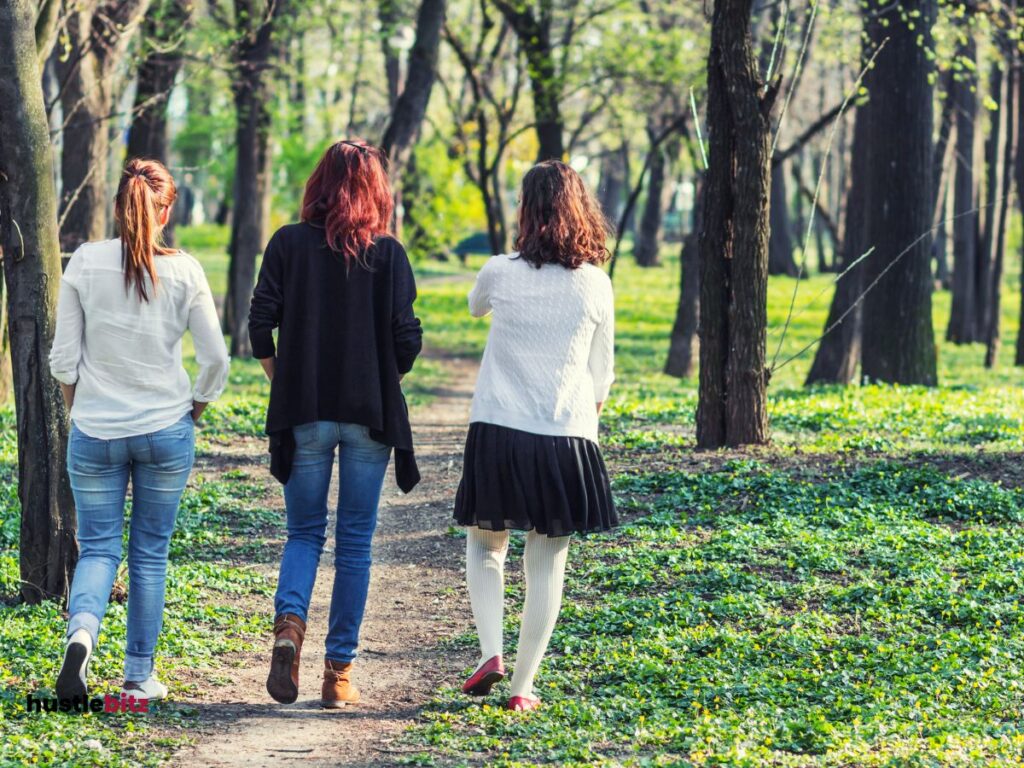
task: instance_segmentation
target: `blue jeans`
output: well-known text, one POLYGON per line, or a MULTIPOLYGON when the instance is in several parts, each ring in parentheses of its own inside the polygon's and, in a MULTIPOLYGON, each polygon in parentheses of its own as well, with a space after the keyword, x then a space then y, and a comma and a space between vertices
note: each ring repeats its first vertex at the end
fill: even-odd
POLYGON ((194 461, 194 425, 188 413, 179 422, 153 433, 110 440, 92 438, 73 425, 68 447, 68 470, 77 509, 80 555, 70 592, 68 636, 83 627, 91 634, 94 648, 122 555, 122 539, 127 485, 131 477, 133 496, 128 549, 129 578, 125 677, 126 681, 144 681, 152 674, 154 649, 162 627, 168 552, 179 504, 194 461))
POLYGON ((318 421, 293 428, 296 448, 289 479, 284 490, 287 512, 287 541, 283 553, 275 602, 275 615, 293 614, 306 621, 321 554, 325 543, 328 518, 327 502, 336 448, 339 467, 339 485, 334 562, 335 572, 326 645, 326 659, 348 663, 355 658, 369 585, 372 541, 384 476, 389 462, 391 448, 371 439, 367 428, 359 425, 325 421, 318 421))

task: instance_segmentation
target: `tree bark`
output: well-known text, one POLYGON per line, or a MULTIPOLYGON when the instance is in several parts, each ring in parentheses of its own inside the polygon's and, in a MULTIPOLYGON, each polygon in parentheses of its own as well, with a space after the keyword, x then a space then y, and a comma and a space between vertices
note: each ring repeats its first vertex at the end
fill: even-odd
POLYGON ((561 112, 562 80, 558 72, 551 36, 552 18, 549 4, 541 3, 542 11, 539 18, 527 3, 510 0, 494 0, 494 4, 505 17, 514 30, 526 57, 532 91, 535 117, 535 130, 538 142, 537 162, 550 159, 562 160, 565 155, 564 132, 564 119, 561 112))
POLYGON ((143 40, 151 47, 139 69, 132 123, 129 130, 127 152, 128 157, 143 157, 155 159, 166 165, 168 161, 169 149, 168 144, 167 105, 177 77, 183 65, 183 36, 189 25, 193 8, 191 0, 165 0, 161 7, 149 16, 143 26, 143 40))
MULTIPOLYGON (((127 154, 128 158, 143 157, 157 160, 165 165, 169 164, 169 140, 167 118, 167 105, 176 80, 184 61, 181 48, 184 34, 189 25, 193 8, 191 0, 166 0, 158 11, 150 16, 143 25, 143 39, 153 47, 139 67, 132 123, 128 135, 127 154)), ((174 246, 174 218, 162 232, 165 244, 174 246)))
MULTIPOLYGON (((1017 194, 1018 211, 1024 214, 1024 139, 1019 134, 1024 123, 1024 77, 1018 76, 1017 89, 1017 108, 1018 136, 1016 156, 1014 162, 1014 169, 1017 194)), ((1018 333, 1016 343, 1015 366, 1024 366, 1024 277, 1020 281, 1020 307, 1018 333)), ((1022 264, 1024 266, 1024 243, 1021 248, 1022 264)))
POLYGON ((681 273, 680 294, 676 315, 670 338, 670 344, 664 372, 668 375, 680 378, 689 378, 694 372, 695 355, 699 353, 698 327, 700 294, 700 244, 698 228, 702 219, 703 179, 699 174, 697 181, 697 190, 693 218, 694 227, 683 239, 680 258, 681 273))
MULTIPOLYGON (((647 194, 637 233, 634 250, 634 257, 638 266, 645 267, 657 266, 659 262, 658 255, 664 207, 666 173, 668 164, 667 148, 664 144, 654 148, 648 172, 647 194)), ((647 134, 653 138, 657 135, 658 131, 649 127, 647 134)))
POLYGON ((996 260, 1000 231, 999 227, 1001 200, 1005 193, 1003 186, 1004 179, 1005 123, 1006 88, 1008 80, 1004 75, 1004 63, 998 59, 993 63, 990 75, 990 96, 997 108, 989 112, 990 129, 984 145, 985 189, 984 205, 982 209, 980 243, 975 280, 974 334, 972 341, 985 341, 989 306, 992 297, 990 292, 992 273, 996 260))
POLYGON ((236 161, 234 185, 234 204, 231 210, 231 242, 229 248, 229 292, 224 309, 225 326, 231 333, 231 356, 243 358, 251 356, 247 327, 247 313, 255 283, 257 258, 265 244, 267 223, 265 197, 269 193, 271 109, 272 105, 272 69, 281 53, 280 43, 275 39, 277 22, 285 13, 285 0, 235 0, 236 16, 242 24, 255 25, 243 29, 236 53, 236 74, 232 88, 236 111, 236 161))
POLYGON ((1018 135, 1017 104, 1016 106, 1018 72, 1015 53, 1007 52, 1006 70, 999 112, 1003 117, 1000 128, 1002 154, 999 166, 1000 176, 999 180, 1000 194, 995 206, 996 214, 994 221, 996 228, 993 239, 993 251, 984 317, 983 340, 986 344, 985 367, 990 369, 995 366, 1000 344, 1001 290, 1004 267, 1004 258, 1009 217, 1010 198, 1014 175, 1014 165, 1018 135))
POLYGON ((933 99, 931 47, 937 0, 906 0, 899 6, 889 6, 865 18, 866 38, 875 49, 889 38, 864 79, 871 102, 869 126, 872 160, 869 168, 866 199, 869 203, 865 230, 868 243, 876 249, 865 261, 865 287, 868 292, 864 300, 862 368, 864 377, 871 381, 934 386, 937 382, 936 352, 932 321, 931 232, 934 204, 932 188, 933 134, 933 99))
POLYGON ((62 190, 60 215, 63 222, 60 234, 62 251, 71 252, 85 241, 104 239, 109 231, 108 163, 110 152, 110 120, 122 78, 117 76, 117 69, 138 23, 149 7, 151 0, 109 0, 100 7, 91 3, 82 4, 68 15, 65 26, 71 46, 67 56, 56 57, 58 77, 63 86, 61 100, 64 122, 61 167, 62 190))
POLYGON ((430 97, 437 75, 440 40, 446 12, 446 0, 422 0, 417 20, 415 41, 410 53, 406 84, 396 103, 382 141, 382 147, 391 159, 393 179, 397 179, 420 132, 430 97))
POLYGON ((7 403, 13 390, 13 375, 10 351, 9 329, 7 305, 4 284, 2 250, 0 250, 0 406, 7 403))
POLYGON ((401 89, 401 68, 400 53, 392 43, 392 37, 397 34, 400 17, 399 3, 395 0, 378 0, 378 18, 380 22, 381 46, 384 62, 385 79, 386 79, 389 109, 393 111, 397 103, 401 89))
POLYGON ((65 595, 77 555, 74 508, 66 470, 67 418, 57 382, 49 374, 47 361, 54 330, 54 318, 61 271, 50 141, 35 46, 36 3, 31 0, 0 0, 0 103, 6 105, 0 113, 0 246, 4 255, 4 273, 9 313, 18 443, 18 490, 21 507, 20 564, 22 598, 31 603, 65 595))
MULTIPOLYGON (((976 122, 978 117, 977 78, 972 69, 962 73, 952 81, 949 98, 954 106, 956 138, 956 160, 953 181, 953 202, 955 217, 952 223, 953 235, 953 264, 951 288, 951 312, 945 338, 956 345, 970 343, 976 336, 976 309, 979 235, 978 196, 978 187, 974 166, 977 150, 976 122)), ((971 34, 958 52, 959 56, 973 62, 977 60, 977 45, 971 34)))
POLYGON ((627 151, 624 146, 616 150, 607 152, 602 159, 598 195, 603 212, 609 221, 618 222, 624 203, 624 194, 627 183, 623 153, 627 151))
POLYGON ((701 272, 700 301, 700 378, 697 417, 697 443, 702 449, 768 442, 765 357, 770 177, 770 111, 776 90, 762 84, 750 35, 751 0, 715 0, 708 63, 708 97, 709 163, 700 246, 701 272))
POLYGON ((794 258, 794 246, 788 205, 786 180, 784 165, 774 165, 771 172, 770 236, 769 243, 769 274, 796 277, 799 271, 794 258))
POLYGON ((853 132, 850 169, 850 184, 843 216, 842 243, 836 255, 836 269, 842 276, 838 279, 826 322, 824 335, 818 347, 805 383, 808 387, 817 384, 848 384, 855 380, 861 357, 862 310, 859 302, 863 289, 863 264, 850 268, 867 249, 864 228, 869 201, 866 195, 870 159, 869 114, 873 104, 869 102, 858 107, 853 132))

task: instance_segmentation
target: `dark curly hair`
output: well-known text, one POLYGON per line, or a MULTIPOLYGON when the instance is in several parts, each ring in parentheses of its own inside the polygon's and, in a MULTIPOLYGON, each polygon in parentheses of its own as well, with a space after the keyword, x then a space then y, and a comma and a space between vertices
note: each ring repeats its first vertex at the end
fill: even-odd
POLYGON ((602 265, 610 256, 606 243, 612 229, 599 205, 577 172, 561 161, 549 160, 535 165, 523 178, 518 215, 519 232, 515 244, 520 257, 537 268, 548 263, 559 264, 568 269, 575 269, 587 263, 602 265))

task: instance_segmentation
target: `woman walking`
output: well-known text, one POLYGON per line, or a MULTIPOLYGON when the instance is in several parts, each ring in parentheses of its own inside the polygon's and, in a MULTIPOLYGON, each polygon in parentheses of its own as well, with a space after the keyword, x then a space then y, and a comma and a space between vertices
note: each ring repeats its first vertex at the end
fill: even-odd
POLYGON ((249 326, 252 349, 272 382, 266 428, 271 440, 271 471, 284 485, 288 530, 275 599, 274 646, 266 690, 278 702, 291 703, 298 697, 300 656, 317 568, 326 539, 327 500, 335 455, 338 462, 339 484, 334 558, 335 574, 328 626, 321 705, 336 709, 359 701, 359 690, 350 682, 370 579, 371 547, 383 481, 393 447, 399 488, 408 493, 418 481, 407 409, 399 381, 412 367, 421 347, 421 328, 413 310, 416 289, 410 262, 401 244, 389 234, 394 206, 382 151, 362 141, 341 141, 328 148, 306 185, 300 222, 279 229, 268 244, 250 309, 249 326), (271 332, 278 328, 277 346, 271 332))
POLYGON ((122 533, 126 492, 130 478, 133 490, 128 549, 129 584, 123 692, 152 701, 166 697, 167 689, 154 675, 154 650, 162 625, 168 551, 180 500, 194 461, 194 426, 207 404, 221 394, 227 377, 229 361, 211 293, 201 265, 187 253, 162 246, 161 233, 169 218, 177 190, 167 168, 155 161, 134 159, 125 165, 116 194, 115 213, 120 239, 83 244, 71 257, 61 282, 55 336, 50 356, 51 374, 59 380, 72 420, 67 463, 77 513, 80 554, 70 593, 66 649, 56 688, 59 699, 87 695, 87 672, 122 554, 122 533), (181 339, 187 330, 192 334, 199 372, 193 388, 181 362, 181 339))
POLYGON ((607 223, 579 175, 563 162, 545 161, 529 171, 522 182, 516 254, 495 256, 482 269, 468 298, 472 316, 494 315, 473 400, 461 482, 455 504, 455 521, 468 527, 466 573, 472 609, 480 641, 482 658, 462 690, 469 695, 485 695, 506 674, 503 662, 503 574, 510 529, 527 530, 524 560, 526 595, 508 708, 527 711, 541 704, 533 692, 533 682, 553 630, 561 602, 570 534, 609 529, 618 523, 607 474, 598 445, 598 416, 613 381, 614 306, 610 280, 599 267, 607 258, 607 223))

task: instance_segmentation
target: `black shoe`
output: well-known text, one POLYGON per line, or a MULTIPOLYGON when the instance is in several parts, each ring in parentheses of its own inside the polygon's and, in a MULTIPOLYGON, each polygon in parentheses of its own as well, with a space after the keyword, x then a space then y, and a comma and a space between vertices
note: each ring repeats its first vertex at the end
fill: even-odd
POLYGON ((91 658, 91 648, 79 641, 70 641, 66 647, 63 663, 56 682, 56 693, 58 699, 72 699, 87 696, 86 680, 89 662, 91 658))

